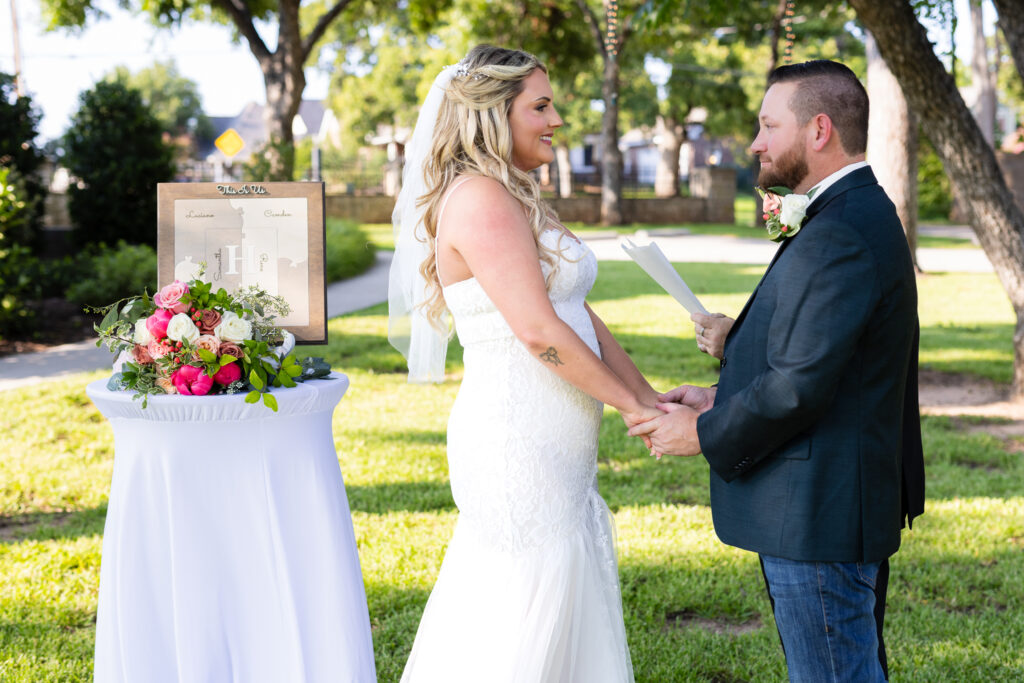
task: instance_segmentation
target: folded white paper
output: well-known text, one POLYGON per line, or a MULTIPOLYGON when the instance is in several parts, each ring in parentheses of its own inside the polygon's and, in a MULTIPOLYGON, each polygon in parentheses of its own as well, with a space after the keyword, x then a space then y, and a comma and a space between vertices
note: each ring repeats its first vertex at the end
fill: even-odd
POLYGON ((699 301, 665 256, 657 244, 653 241, 647 245, 637 245, 627 238, 623 238, 621 245, 626 254, 633 260, 669 294, 683 306, 690 313, 697 311, 708 314, 707 310, 699 301))

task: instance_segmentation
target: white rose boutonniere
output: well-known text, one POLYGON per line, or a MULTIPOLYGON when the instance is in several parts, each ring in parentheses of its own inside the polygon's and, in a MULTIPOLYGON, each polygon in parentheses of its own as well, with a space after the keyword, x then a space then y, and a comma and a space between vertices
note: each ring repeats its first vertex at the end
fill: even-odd
POLYGON ((251 322, 230 311, 223 313, 221 321, 214 329, 214 335, 218 337, 221 341, 238 342, 244 341, 252 338, 252 326, 251 322))
POLYGON ((787 188, 781 187, 773 187, 766 190, 758 187, 757 190, 763 199, 763 217, 766 222, 766 229, 771 240, 776 242, 780 242, 797 234, 803 225, 807 209, 813 197, 813 193, 803 194, 795 194, 787 188))

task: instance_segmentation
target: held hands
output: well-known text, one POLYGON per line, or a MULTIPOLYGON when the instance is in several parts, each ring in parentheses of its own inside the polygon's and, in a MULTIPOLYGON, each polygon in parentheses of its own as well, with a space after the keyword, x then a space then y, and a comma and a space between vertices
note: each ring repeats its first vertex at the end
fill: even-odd
POLYGON ((653 455, 660 458, 661 454, 684 456, 692 456, 701 452, 696 426, 699 415, 713 407, 716 389, 684 385, 659 396, 660 402, 656 405, 665 414, 630 427, 628 435, 642 437, 653 455))
MULTIPOLYGON (((661 396, 657 395, 648 403, 645 401, 638 404, 634 409, 627 411, 621 411, 621 415, 628 429, 635 427, 656 418, 661 417, 664 413, 652 404, 661 396)), ((656 455, 649 440, 645 435, 642 438, 647 448, 651 450, 651 454, 656 455)))
POLYGON ((735 321, 734 319, 720 313, 704 314, 698 311, 691 314, 690 318, 695 324, 695 330, 697 345, 699 350, 719 359, 723 357, 725 340, 735 321))

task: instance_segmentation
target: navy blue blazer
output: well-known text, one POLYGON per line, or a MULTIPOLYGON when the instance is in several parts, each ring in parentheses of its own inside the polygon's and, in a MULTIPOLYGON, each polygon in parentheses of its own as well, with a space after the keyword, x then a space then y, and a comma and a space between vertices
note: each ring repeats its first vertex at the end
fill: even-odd
POLYGON ((915 273, 905 236, 893 205, 867 167, 842 177, 811 204, 802 230, 784 242, 727 337, 714 407, 699 417, 697 427, 702 450, 711 467, 711 502, 715 529, 722 542, 760 553, 803 561, 880 561, 898 550, 902 525, 923 512, 924 480, 917 388, 918 319, 915 273))

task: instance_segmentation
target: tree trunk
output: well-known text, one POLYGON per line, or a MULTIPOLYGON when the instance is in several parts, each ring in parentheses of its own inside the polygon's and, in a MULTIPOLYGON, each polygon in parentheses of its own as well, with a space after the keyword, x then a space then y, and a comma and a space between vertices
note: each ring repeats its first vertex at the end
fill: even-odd
POLYGON ((318 17, 312 30, 303 39, 300 18, 300 0, 278 0, 278 38, 276 51, 271 52, 257 30, 248 3, 240 0, 211 0, 211 4, 225 12, 235 26, 238 32, 247 42, 251 52, 258 62, 264 77, 267 103, 264 109, 264 121, 268 137, 266 152, 270 166, 270 180, 292 180, 294 169, 294 141, 291 124, 298 112, 306 82, 303 67, 315 46, 331 24, 349 4, 352 0, 338 0, 318 17))
MULTIPOLYGON (((783 31, 782 23, 787 9, 787 0, 778 0, 775 12, 773 16, 770 34, 769 53, 769 61, 765 74, 766 82, 771 73, 779 66, 779 44, 781 35, 783 31)), ((765 222, 762 206, 763 201, 755 187, 751 189, 754 201, 753 222, 754 227, 764 228, 765 222)), ((759 159, 754 154, 751 169, 754 187, 756 186, 760 168, 759 159)), ((751 142, 759 134, 759 124, 755 122, 751 142)))
POLYGON ((992 0, 998 14, 998 25, 1004 36, 1020 77, 1024 80, 1024 4, 1017 0, 992 0))
POLYGON ((619 225, 623 223, 623 216, 621 208, 623 157, 618 145, 619 138, 618 123, 619 108, 618 102, 620 66, 616 55, 605 54, 604 60, 602 92, 605 109, 602 116, 602 171, 601 194, 601 220, 603 225, 619 225))
POLYGON ((683 141, 685 137, 685 127, 672 117, 658 115, 655 132, 659 139, 658 145, 659 159, 656 170, 655 183, 655 195, 659 198, 679 196, 679 178, 680 154, 683 141))
POLYGON ((555 149, 556 160, 558 175, 558 195, 563 198, 567 198, 572 196, 572 173, 569 148, 565 145, 558 145, 555 149))
POLYGON ((911 108, 916 114, 962 197, 967 217, 1004 288, 1017 317, 1014 345, 1015 349, 1013 395, 1017 399, 1024 398, 1024 239, 1024 213, 1016 205, 997 164, 993 148, 985 140, 977 124, 956 88, 954 81, 936 56, 925 30, 917 20, 910 3, 880 3, 873 0, 849 0, 861 22, 874 36, 881 54, 889 68, 899 82, 911 108))
POLYGON ((984 33, 981 0, 970 0, 970 13, 973 37, 973 45, 971 63, 972 82, 970 107, 985 139, 990 145, 994 145, 995 133, 996 99, 994 76, 989 66, 987 43, 984 33))
POLYGON ((867 158, 880 184, 894 203, 905 231, 915 267, 920 270, 916 260, 917 238, 917 152, 918 142, 916 121, 899 84, 887 67, 872 36, 868 33, 866 45, 867 65, 867 88, 871 104, 870 110, 867 158))

